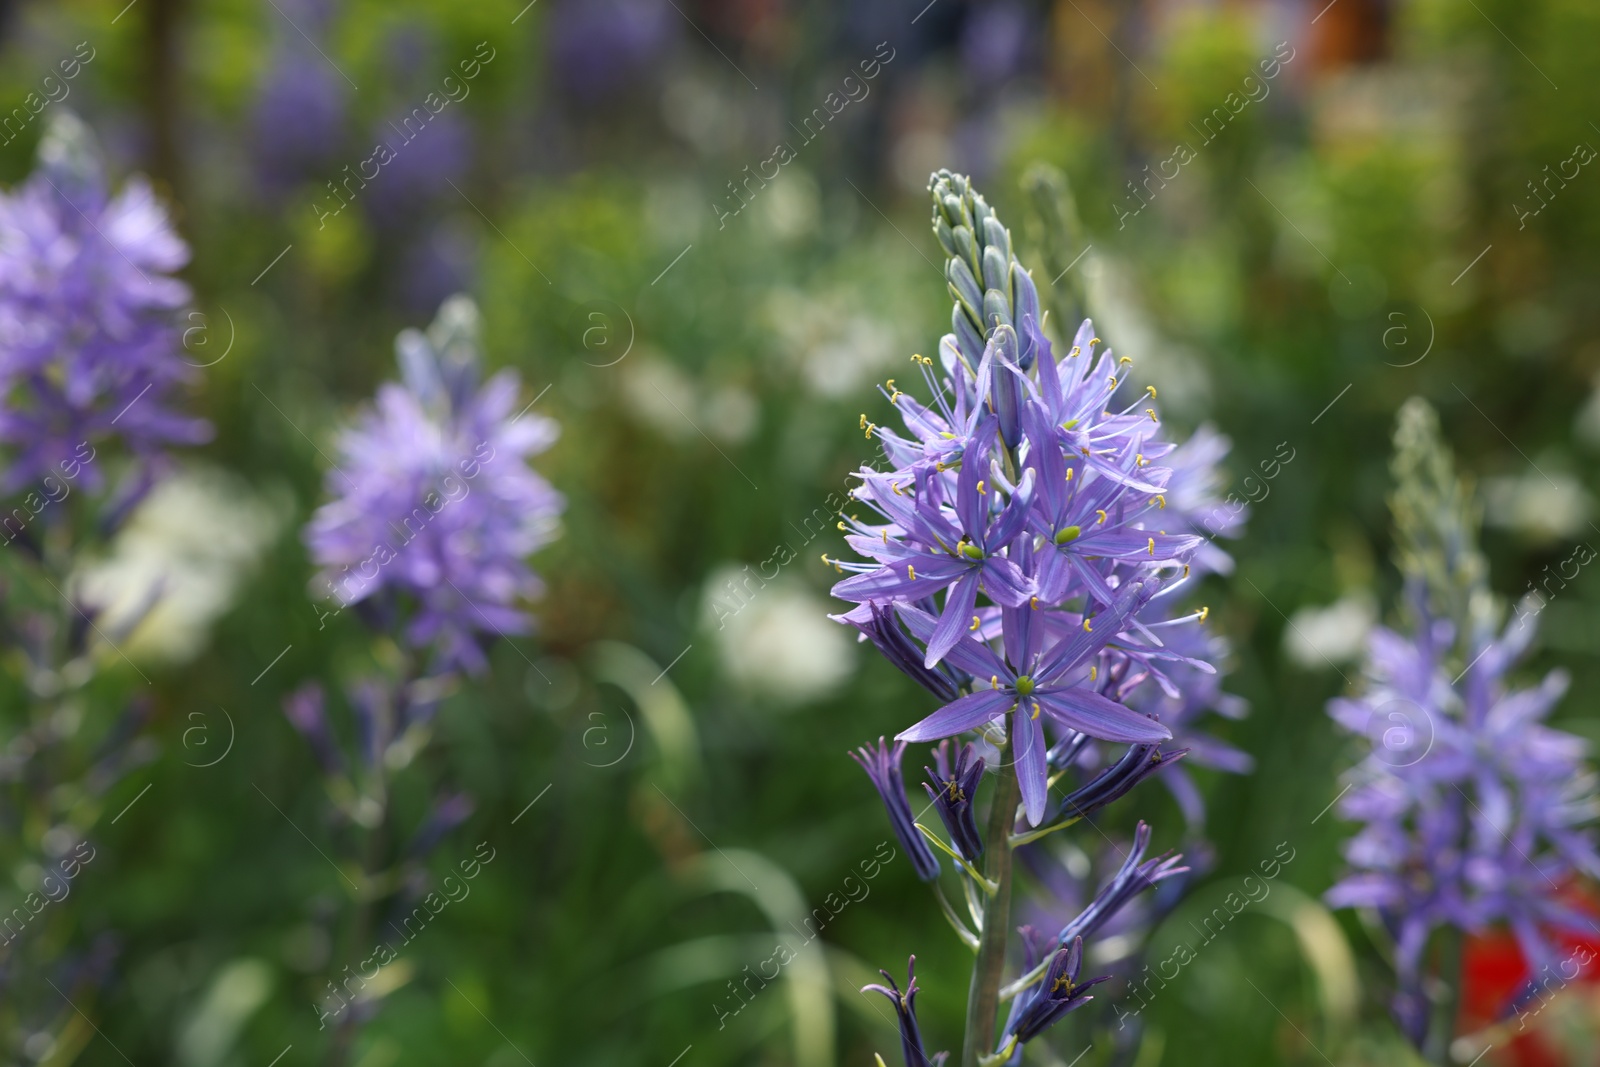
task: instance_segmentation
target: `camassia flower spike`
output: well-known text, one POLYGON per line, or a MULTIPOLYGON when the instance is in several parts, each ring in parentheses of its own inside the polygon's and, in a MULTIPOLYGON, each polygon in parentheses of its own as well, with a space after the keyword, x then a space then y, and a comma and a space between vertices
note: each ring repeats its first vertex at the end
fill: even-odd
MULTIPOLYGON (((889 379, 881 393, 904 425, 899 432, 861 417, 861 428, 881 443, 884 465, 862 469, 840 521, 852 559, 822 558, 844 576, 832 591, 852 608, 837 616, 940 702, 936 710, 914 712, 893 740, 857 753, 889 809, 891 825, 920 877, 933 882, 945 917, 975 955, 962 1067, 993 1067, 1019 1055, 1022 1044, 1089 999, 1079 975, 1085 940, 1143 890, 1187 869, 1172 855, 1144 861, 1151 830, 1141 823, 1129 861, 1023 976, 1005 986, 1013 853, 1113 802, 1193 749, 1202 762, 1241 770, 1249 761, 1192 728, 1199 714, 1235 706, 1212 680, 1227 645, 1202 631, 1209 612, 1174 605, 1191 572, 1225 571, 1228 558, 1198 535, 1217 500, 1226 440, 1206 430, 1197 445, 1179 446, 1165 436, 1153 386, 1133 390, 1130 358, 1113 354, 1084 319, 1064 354, 1049 339, 1037 288, 1014 254, 1010 233, 965 177, 941 170, 930 181, 935 235, 946 255, 945 276, 952 300, 951 331, 939 341, 937 359, 912 355, 920 398, 889 379), (926 831, 933 844, 950 853, 968 914, 957 915, 906 802, 899 771, 904 746, 938 741, 925 789, 950 841, 926 831), (1056 823, 1044 827, 1053 775, 1071 774, 1078 763, 1098 772, 1066 790, 1056 823), (1001 1003, 1015 996, 1008 1027, 995 1027, 1001 1003), (976 794, 987 773, 992 782, 980 816, 976 794), (1182 728, 1182 744, 1161 749, 1182 728)), ((1180 774, 1177 788, 1191 823, 1203 812, 1197 790, 1180 774)), ((885 987, 914 1035, 910 1001, 885 987)), ((918 1039, 907 1039, 907 1064, 928 1063, 918 1039)))

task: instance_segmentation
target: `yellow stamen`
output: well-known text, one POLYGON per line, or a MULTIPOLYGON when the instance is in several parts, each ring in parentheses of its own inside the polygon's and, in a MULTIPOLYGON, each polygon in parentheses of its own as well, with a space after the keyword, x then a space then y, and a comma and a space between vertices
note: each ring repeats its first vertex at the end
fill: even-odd
POLYGON ((1070 467, 1066 469, 1065 480, 1070 482, 1072 480, 1074 471, 1070 467))
POLYGON ((1034 709, 1031 716, 1031 720, 1036 720, 1039 718, 1042 709, 1039 700, 1034 700, 1033 705, 1034 709))
POLYGON ((1119 365, 1124 364, 1132 364, 1133 360, 1129 357, 1123 356, 1125 357, 1120 357, 1118 361, 1119 365))
POLYGON ((974 615, 972 619, 972 623, 969 629, 971 631, 978 631, 980 624, 979 616, 974 615))
POLYGON ((991 688, 999 688, 998 679, 998 675, 991 675, 991 688))
POLYGON ((1034 596, 1030 598, 1030 606, 1033 611, 1038 609, 1038 596, 1034 596))
POLYGON ((909 579, 913 580, 917 579, 914 572, 914 565, 908 563, 908 575, 909 579))
POLYGON ((1145 411, 1151 418, 1153 423, 1159 423, 1159 420, 1153 408, 1146 408, 1145 411))
POLYGON ((1110 387, 1114 389, 1117 384, 1117 380, 1114 375, 1110 377, 1109 382, 1110 387))
POLYGON ((1083 621, 1083 628, 1085 632, 1092 632, 1091 620, 1086 616, 1083 621))
POLYGON ((1209 606, 1202 606, 1198 615, 1198 621, 1205 622, 1209 614, 1209 606))
POLYGON ((1153 537, 1148 539, 1148 550, 1150 555, 1153 556, 1155 549, 1155 541, 1153 537))
POLYGON ((1091 347, 1092 347, 1101 343, 1101 339, 1097 337, 1092 337, 1089 343, 1091 347))
POLYGON ((1089 679, 1092 683, 1097 680, 1097 676, 1098 670, 1097 665, 1090 665, 1089 679))
POLYGON ((1102 524, 1106 521, 1107 515, 1106 511, 1103 509, 1097 509, 1097 514, 1099 517, 1096 524, 1102 524))
POLYGON ((1158 504, 1159 508, 1164 510, 1166 506, 1165 499, 1162 493, 1152 497, 1152 501, 1158 504))
POLYGON ((848 529, 843 521, 841 521, 836 524, 838 529, 842 532, 848 532, 848 529))
POLYGON ((977 483, 976 487, 979 495, 985 495, 985 481, 980 479, 977 483))
POLYGON ((1069 358, 1075 357, 1080 354, 1081 350, 1079 346, 1074 346, 1069 354, 1069 358))
POLYGON ((1157 397, 1157 392, 1154 386, 1147 386, 1147 390, 1151 398, 1154 399, 1157 397))

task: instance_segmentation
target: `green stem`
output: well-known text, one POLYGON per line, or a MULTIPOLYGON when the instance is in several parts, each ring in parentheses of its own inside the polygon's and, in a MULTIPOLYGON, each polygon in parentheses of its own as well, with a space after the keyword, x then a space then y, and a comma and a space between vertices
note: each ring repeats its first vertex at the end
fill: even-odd
POLYGON ((970 989, 961 1067, 978 1067, 980 1057, 992 1051, 999 998, 998 993, 1004 968, 1010 921, 1012 851, 1009 841, 1019 797, 1019 788, 1015 770, 1010 761, 1011 745, 1009 740, 1000 752, 997 784, 988 821, 984 875, 997 889, 987 901, 970 989))
POLYGON ((1454 927, 1447 926, 1439 934, 1439 966, 1437 995, 1433 999, 1433 1008, 1423 1053, 1428 1063, 1443 1065, 1451 1064, 1450 1048, 1454 1038, 1459 1004, 1461 979, 1462 933, 1454 927))

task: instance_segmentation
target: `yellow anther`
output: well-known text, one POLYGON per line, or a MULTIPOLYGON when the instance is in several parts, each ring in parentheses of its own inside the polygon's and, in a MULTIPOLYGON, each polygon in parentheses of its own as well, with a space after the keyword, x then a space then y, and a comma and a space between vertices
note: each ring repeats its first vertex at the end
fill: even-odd
POLYGON ((898 483, 891 483, 892 491, 897 495, 905 495, 901 489, 898 483))
POLYGON ((1069 358, 1075 357, 1080 354, 1081 350, 1080 346, 1074 346, 1071 350, 1069 354, 1069 358))
POLYGON ((860 416, 858 427, 864 429, 869 425, 867 418, 863 412, 860 416))
POLYGON ((1090 665, 1089 679, 1092 683, 1097 680, 1098 669, 1096 665, 1090 665))
POLYGON ((1106 521, 1107 513, 1104 509, 1097 509, 1097 514, 1099 517, 1097 520, 1097 524, 1102 524, 1106 521))
POLYGON ((884 544, 888 545, 889 541, 887 533, 887 528, 881 531, 884 544))
POLYGON ((1155 541, 1153 537, 1148 539, 1148 551, 1151 556, 1154 556, 1155 546, 1155 541))
POLYGON ((1073 477, 1073 469, 1069 467, 1066 469, 1065 480, 1070 482, 1073 477))
POLYGON ((991 688, 999 688, 998 677, 997 675, 991 675, 991 688))
POLYGON ((1154 386, 1147 386, 1147 390, 1151 398, 1154 399, 1157 397, 1157 392, 1154 386))
POLYGON ((1188 564, 1184 564, 1183 577, 1186 578, 1189 576, 1190 571, 1190 567, 1188 564))
POLYGON ((979 495, 984 495, 986 491, 985 488, 985 481, 980 479, 977 483, 976 488, 979 495))
POLYGON ((1036 720, 1039 718, 1042 709, 1039 701, 1035 700, 1033 703, 1033 711, 1031 717, 1032 720, 1036 720))
POLYGON ((1151 417, 1152 421, 1158 423, 1159 421, 1153 408, 1146 408, 1145 411, 1151 417))
POLYGON ((1091 347, 1092 347, 1101 343, 1101 339, 1097 337, 1092 337, 1089 343, 1091 347))
POLYGON ((1141 454, 1136 454, 1136 466, 1141 467, 1148 465, 1149 461, 1141 454))
POLYGON ((1118 361, 1119 365, 1124 364, 1132 364, 1133 360, 1129 357, 1123 356, 1125 357, 1120 357, 1118 361))
POLYGON ((1092 632, 1091 619, 1086 616, 1083 621, 1083 628, 1085 632, 1092 632))
POLYGON ((968 630, 975 631, 979 629, 980 624, 980 620, 979 616, 975 615, 972 618, 972 623, 968 630))
POLYGON ((1038 609, 1038 596, 1034 596, 1030 598, 1030 606, 1033 611, 1038 609))
POLYGON ((916 577, 914 571, 914 565, 908 563, 908 578, 915 581, 916 577))
POLYGON ((1117 384, 1117 380, 1114 375, 1109 378, 1109 386, 1114 389, 1117 384))
POLYGON ((846 525, 843 521, 839 521, 836 525, 838 529, 842 532, 848 532, 848 529, 846 525))
POLYGON ((1198 614, 1198 621, 1205 622, 1209 614, 1209 606, 1202 606, 1198 614))
POLYGON ((1159 508, 1164 510, 1166 506, 1164 495, 1159 494, 1153 497, 1152 496, 1152 501, 1158 504, 1159 508))

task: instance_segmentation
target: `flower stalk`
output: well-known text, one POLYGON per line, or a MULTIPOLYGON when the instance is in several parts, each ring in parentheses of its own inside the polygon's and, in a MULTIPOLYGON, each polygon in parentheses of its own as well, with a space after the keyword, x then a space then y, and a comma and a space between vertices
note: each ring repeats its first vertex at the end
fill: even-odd
POLYGON ((1007 844, 1020 796, 1017 776, 1010 769, 1011 742, 1001 748, 995 792, 988 820, 987 838, 992 844, 985 858, 985 878, 996 887, 986 904, 969 994, 962 1060, 963 1067, 979 1067, 979 1060, 992 1046, 1009 930, 1012 887, 1013 851, 1007 844))

